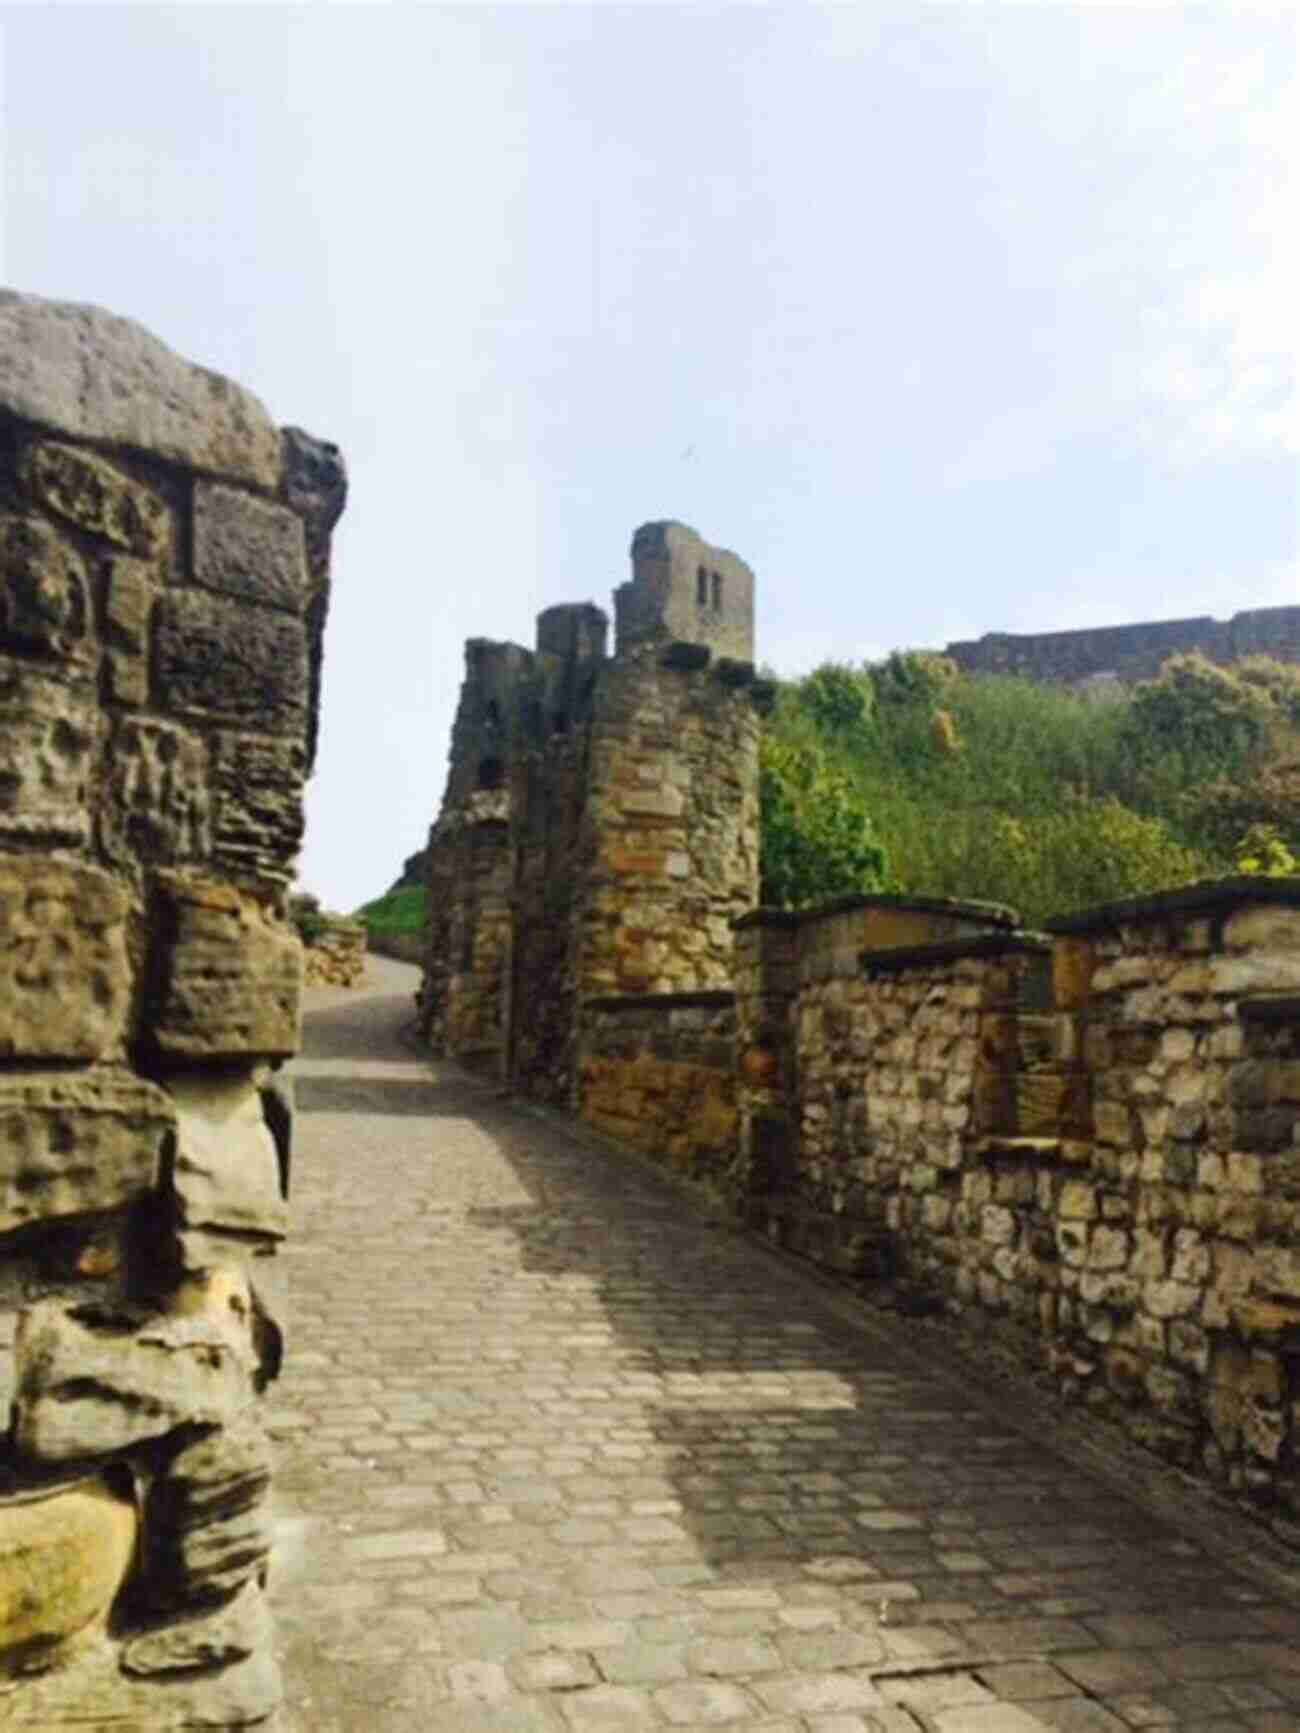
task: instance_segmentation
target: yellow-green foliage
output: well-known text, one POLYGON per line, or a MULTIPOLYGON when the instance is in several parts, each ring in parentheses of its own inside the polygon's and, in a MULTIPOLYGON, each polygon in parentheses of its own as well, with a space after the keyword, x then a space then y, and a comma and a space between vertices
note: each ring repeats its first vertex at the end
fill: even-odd
POLYGON ((399 885, 382 896, 369 902, 356 911, 356 918, 362 921, 370 931, 380 934, 412 934, 420 932, 425 924, 427 896, 423 886, 399 885))
POLYGON ((961 676, 945 658, 898 652, 876 668, 831 665, 784 687, 768 728, 769 737, 789 745, 818 746, 869 815, 892 881, 903 892, 984 898, 1011 903, 1033 922, 1059 912, 1241 868, 1244 859, 1272 863, 1300 852, 1300 671, 1258 657, 1225 671, 1196 656, 1171 658, 1158 678, 1132 689, 1086 694, 1013 677, 961 676), (1246 833, 1270 825, 1277 847, 1251 847, 1246 833))

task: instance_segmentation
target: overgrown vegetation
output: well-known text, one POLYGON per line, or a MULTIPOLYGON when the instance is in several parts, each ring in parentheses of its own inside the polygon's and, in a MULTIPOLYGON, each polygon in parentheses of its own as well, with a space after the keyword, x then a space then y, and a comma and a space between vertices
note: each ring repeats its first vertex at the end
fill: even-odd
POLYGON ((400 885, 357 909, 355 918, 360 919, 371 933, 408 935, 420 933, 425 923, 426 893, 424 887, 419 885, 400 885))
POLYGON ((319 939, 327 924, 327 918, 321 908, 319 898, 309 892, 295 892, 289 899, 289 918, 303 943, 310 946, 319 939))
POLYGON ((887 889, 1008 901, 1028 920, 1221 872, 1294 872, 1300 849, 1300 669, 1258 657, 1223 670, 1196 654, 1170 658, 1157 678, 1128 691, 1115 687, 1078 692, 1012 677, 963 676, 943 657, 912 651, 871 667, 827 666, 783 687, 764 734, 763 899, 793 907, 851 890, 887 889), (802 796, 796 803, 785 793, 793 780, 802 796), (769 793, 777 771, 779 799, 769 793))

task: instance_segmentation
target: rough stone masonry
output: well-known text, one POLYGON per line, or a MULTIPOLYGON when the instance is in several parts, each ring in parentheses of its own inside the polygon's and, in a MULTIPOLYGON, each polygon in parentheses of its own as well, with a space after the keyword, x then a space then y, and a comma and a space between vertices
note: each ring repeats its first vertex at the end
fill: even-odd
POLYGON ((283 1320, 273 1253, 285 1232, 290 1112, 274 1071, 298 1046, 301 945, 285 914, 315 736, 331 535, 347 488, 338 451, 296 429, 277 430, 256 398, 227 379, 180 359, 140 326, 97 309, 0 293, 0 1299, 14 1342, 11 1424, 0 1455, 0 1724, 49 1729, 243 1727, 273 1717, 280 1696, 264 1600, 269 1462, 257 1398, 280 1365, 283 1320))

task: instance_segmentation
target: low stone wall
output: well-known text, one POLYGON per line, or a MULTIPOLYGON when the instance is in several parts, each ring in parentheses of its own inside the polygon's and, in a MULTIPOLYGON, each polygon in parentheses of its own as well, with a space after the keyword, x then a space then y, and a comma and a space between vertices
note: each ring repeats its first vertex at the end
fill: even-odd
POLYGON ((386 933, 369 930, 367 937, 367 950, 373 954, 419 965, 425 961, 428 945, 427 940, 422 933, 386 933))
POLYGON ((918 1179, 906 1172, 912 1159, 937 1174, 951 1169, 948 1148, 975 1111, 1007 1113, 1008 1086, 992 1089, 993 1065, 977 1048, 981 1016, 1008 994, 1017 945, 1014 912, 999 906, 950 900, 880 896, 848 898, 806 913, 758 910, 737 922, 738 1096, 748 1215, 772 1240, 845 1274, 882 1273, 892 1262, 887 1233, 920 1196, 918 1179), (894 960, 913 959, 913 972, 869 982, 861 964, 866 949, 894 960), (991 945, 995 961, 976 960, 991 945))
POLYGON ((337 987, 348 988, 360 985, 364 979, 367 950, 367 934, 363 923, 344 917, 325 917, 322 927, 304 945, 304 984, 313 987, 337 987))
POLYGON ((701 992, 589 999, 580 1017, 578 1114, 592 1127, 648 1155, 721 1196, 734 1199, 737 1190, 738 1120, 736 1097, 735 999, 728 991, 701 992))
POLYGON ((1014 1351, 1053 1374, 1062 1390, 1114 1415, 1140 1442, 1264 1506, 1282 1532, 1300 1534, 1300 880, 1241 879, 1201 885, 1052 922, 1052 939, 1003 927, 972 936, 850 953, 837 916, 752 915, 738 924, 738 1078, 746 1214, 774 1240, 846 1275, 895 1281, 997 1332, 1014 1351))
POLYGON ((1235 880, 1118 905, 1057 922, 1058 1052, 1088 1081, 1092 1117, 1087 1138, 1061 1137, 1046 1222, 1055 1247, 1025 1239, 1026 1220, 987 1223, 1020 1258, 1025 1285, 1033 1287, 1051 1362, 1065 1381, 1121 1415, 1141 1440, 1273 1510, 1283 1525, 1300 1523, 1300 1060, 1300 881, 1235 880))
POLYGON ((181 360, 138 326, 98 310, 0 292, 0 1309, 15 1344, 12 1404, 0 1454, 0 1720, 36 1729, 246 1727, 273 1714, 280 1690, 264 1592, 270 1543, 270 1449, 259 1419, 261 1393, 279 1371, 285 1307, 275 1250, 286 1233, 290 1113, 276 1067, 298 1047, 302 948, 286 913, 313 742, 332 527, 346 492, 338 452, 294 429, 276 430, 258 401, 235 384, 181 360))

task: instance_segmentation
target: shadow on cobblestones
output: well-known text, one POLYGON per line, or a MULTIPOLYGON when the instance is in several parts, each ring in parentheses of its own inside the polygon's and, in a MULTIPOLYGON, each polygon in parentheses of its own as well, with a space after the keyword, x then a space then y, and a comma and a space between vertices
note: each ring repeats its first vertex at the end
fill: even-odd
POLYGON ((296 1320, 277 1417, 282 1525, 276 1590, 294 1733, 701 1733, 718 1724, 747 1733, 1116 1733, 1147 1724, 1194 1733, 1272 1733, 1300 1726, 1300 1652, 1296 1611, 1224 1565, 1197 1540, 1077 1469, 915 1356, 924 1335, 899 1322, 856 1328, 817 1286, 696 1210, 657 1175, 400 1046, 410 999, 387 990, 403 973, 388 964, 370 997, 319 1000, 307 1019, 307 1054, 296 1070, 301 1140, 295 1171, 297 1234, 286 1243, 296 1320))
POLYGON ((303 1019, 303 1049, 313 1060, 354 1059, 358 1058, 357 1015, 359 1007, 363 1005, 367 1026, 384 1028, 388 1033, 387 1045, 401 1052, 396 1040, 397 1032, 412 1020, 414 1013, 413 994, 403 993, 354 999, 310 1009, 303 1019))
MULTIPOLYGON (((295 1110, 301 1114, 358 1112, 371 1114, 417 1115, 424 1120, 433 1121, 439 1117, 438 1107, 427 1082, 359 1077, 354 1079, 321 1078, 305 1076, 297 1079, 295 1087, 295 1110)), ((459 1118, 463 1116, 453 1108, 447 1108, 445 1116, 459 1118)))

